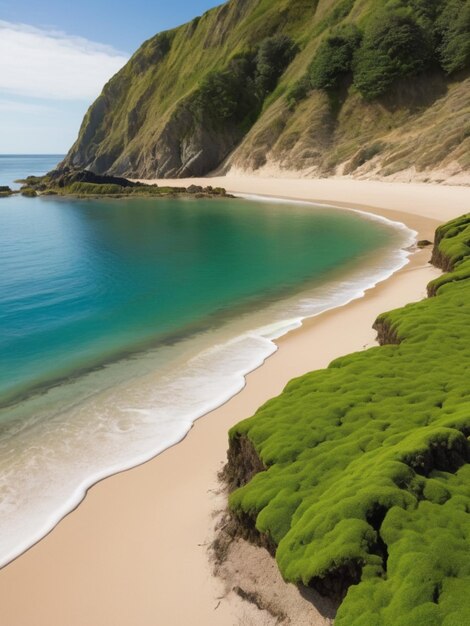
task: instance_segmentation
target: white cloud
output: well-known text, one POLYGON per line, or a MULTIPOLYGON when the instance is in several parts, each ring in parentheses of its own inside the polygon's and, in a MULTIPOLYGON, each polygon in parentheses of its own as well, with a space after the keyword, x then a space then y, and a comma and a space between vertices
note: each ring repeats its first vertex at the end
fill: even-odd
POLYGON ((92 100, 96 98, 106 81, 120 69, 127 61, 128 57, 110 47, 95 43, 82 38, 69 36, 63 33, 50 30, 43 30, 22 24, 17 24, 0 20, 0 90, 5 93, 31 97, 66 100, 92 100))
POLYGON ((0 112, 27 113, 35 113, 48 112, 58 110, 53 107, 43 104, 19 101, 20 100, 9 100, 0 98, 0 112))

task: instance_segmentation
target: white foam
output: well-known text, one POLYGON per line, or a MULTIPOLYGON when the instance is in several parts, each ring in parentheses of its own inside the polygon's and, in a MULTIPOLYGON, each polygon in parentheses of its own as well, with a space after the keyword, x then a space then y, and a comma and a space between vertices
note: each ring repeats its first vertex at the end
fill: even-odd
POLYGON ((374 267, 357 269, 348 276, 310 290, 304 294, 274 303, 261 312, 243 316, 229 327, 212 331, 181 343, 178 349, 170 346, 112 366, 84 377, 77 382, 54 389, 36 401, 35 410, 27 420, 19 409, 0 440, 0 565, 5 565, 46 535, 59 521, 79 504, 90 486, 108 476, 141 464, 181 441, 196 420, 227 401, 244 387, 247 374, 258 367, 277 350, 276 339, 301 325, 303 320, 352 301, 405 265, 410 254, 407 249, 415 240, 416 234, 404 225, 378 216, 352 209, 368 218, 383 222, 403 233, 402 248, 392 251, 374 267), (82 400, 77 402, 77 392, 82 400))

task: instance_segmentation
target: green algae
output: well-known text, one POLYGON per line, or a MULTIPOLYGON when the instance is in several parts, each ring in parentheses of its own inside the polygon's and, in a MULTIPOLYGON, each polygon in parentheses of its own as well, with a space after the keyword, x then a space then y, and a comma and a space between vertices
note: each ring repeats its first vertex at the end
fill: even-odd
POLYGON ((470 448, 468 440, 470 433, 470 214, 442 226, 436 233, 434 259, 451 271, 432 284, 432 298, 380 315, 376 323, 382 346, 337 359, 326 369, 310 373, 290 382, 282 394, 259 409, 255 416, 236 425, 230 432, 231 442, 248 438, 266 468, 230 496, 230 508, 235 514, 256 520, 256 529, 277 545, 276 558, 285 580, 314 586, 324 593, 344 598, 335 623, 339 626, 431 626, 435 625, 456 626, 470 623, 470 597, 462 591, 470 585, 470 448))

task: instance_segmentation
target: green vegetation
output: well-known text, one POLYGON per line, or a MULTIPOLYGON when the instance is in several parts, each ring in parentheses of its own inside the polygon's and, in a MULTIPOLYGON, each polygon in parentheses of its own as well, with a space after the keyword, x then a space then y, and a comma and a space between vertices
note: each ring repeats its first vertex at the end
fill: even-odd
POLYGON ((17 183, 22 183, 23 185, 34 186, 41 184, 43 177, 39 176, 30 175, 24 179, 18 179, 14 181, 17 183))
POLYGON ((436 244, 433 255, 433 263, 439 267, 450 271, 431 282, 428 287, 428 294, 435 295, 441 286, 445 284, 470 278, 470 223, 465 215, 438 228, 436 234, 436 244))
POLYGON ((64 192, 78 195, 110 195, 121 194, 127 189, 131 192, 132 188, 125 188, 119 185, 113 184, 97 184, 80 182, 76 182, 69 186, 63 188, 64 192))
POLYGON ((323 41, 318 50, 310 69, 310 83, 312 88, 323 89, 337 89, 340 85, 341 79, 352 71, 352 67, 354 55, 361 42, 361 33, 355 25, 349 24, 335 30, 323 41))
POLYGON ((349 174, 369 161, 379 154, 384 150, 386 146, 383 142, 377 141, 360 149, 350 162, 346 167, 344 173, 349 174))
POLYGON ((108 176, 101 176, 85 170, 74 170, 70 168, 54 170, 42 177, 30 176, 23 180, 25 184, 20 191, 23 196, 34 197, 38 195, 54 195, 84 197, 107 197, 116 198, 132 196, 149 197, 164 197, 170 195, 195 195, 199 197, 227 196, 225 188, 202 187, 193 185, 187 188, 181 187, 162 187, 158 185, 149 185, 137 182, 133 182, 123 178, 108 176))
POLYGON ((258 96, 262 101, 275 87, 280 77, 299 51, 298 47, 290 37, 281 34, 267 38, 261 42, 257 51, 255 59, 255 75, 254 82, 258 96))
POLYGON ((467 0, 450 0, 445 2, 443 10, 437 21, 436 28, 436 33, 438 40, 438 52, 440 62, 445 71, 451 74, 470 67, 470 2, 467 0))
POLYGON ((231 59, 224 70, 211 72, 204 78, 200 87, 191 101, 190 106, 195 113, 218 123, 224 122, 241 123, 245 122, 248 127, 254 122, 266 97, 275 87, 280 76, 296 54, 297 49, 290 37, 283 35, 265 38, 254 51, 237 55, 231 59))
POLYGON ((456 626, 470 623, 470 599, 465 591, 470 583, 470 442, 470 391, 468 373, 470 365, 470 214, 441 227, 436 234, 434 260, 452 272, 433 284, 434 297, 379 316, 376 325, 382 346, 337 359, 325 370, 313 372, 290 382, 282 394, 259 409, 255 416, 238 424, 230 432, 229 474, 244 466, 249 445, 266 467, 230 496, 230 506, 242 525, 255 524, 265 543, 277 545, 276 558, 285 580, 317 587, 321 592, 344 598, 334 624, 345 626, 456 626), (459 275, 465 266, 467 277, 459 275))
POLYGON ((470 2, 466 0, 434 0, 428 3, 421 0, 393 1, 378 3, 367 17, 358 24, 348 22, 331 30, 316 51, 308 75, 310 88, 331 90, 339 87, 342 78, 346 75, 353 76, 355 86, 366 100, 373 100, 387 93, 398 80, 411 76, 416 76, 428 69, 439 65, 449 74, 470 67, 470 2))
POLYGON ((160 33, 155 37, 144 43, 141 49, 141 53, 137 56, 133 56, 133 70, 139 73, 143 73, 162 61, 170 51, 173 39, 174 31, 160 33))
POLYGON ((253 115, 257 105, 257 101, 253 81, 253 60, 249 54, 232 58, 225 70, 209 73, 204 79, 199 89, 191 102, 191 108, 198 115, 208 117, 214 122, 219 123, 229 122, 236 123, 241 122, 248 116, 253 115))
POLYGON ((420 74, 425 70, 431 61, 431 49, 426 34, 412 16, 407 13, 388 11, 378 12, 365 31, 363 43, 356 55, 354 73, 354 84, 366 99, 373 99, 386 93, 397 79, 420 74))
POLYGON ((144 43, 122 70, 111 79, 84 118, 78 139, 63 164, 131 178, 164 178, 202 176, 221 166, 245 169, 261 167, 268 159, 278 165, 328 175, 347 163, 365 146, 380 142, 387 146, 367 175, 391 175, 414 166, 417 171, 438 170, 466 171, 470 166, 470 137, 464 133, 469 121, 470 0, 332 0, 325 2, 302 0, 231 0, 178 28, 159 34, 144 43))

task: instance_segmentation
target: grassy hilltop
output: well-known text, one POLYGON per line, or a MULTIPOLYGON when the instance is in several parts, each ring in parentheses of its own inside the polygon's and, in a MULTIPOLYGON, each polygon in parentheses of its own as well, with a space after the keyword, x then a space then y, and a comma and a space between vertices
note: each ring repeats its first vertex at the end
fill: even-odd
POLYGON ((392 176, 416 166, 423 178, 465 172, 470 169, 470 0, 231 0, 178 28, 164 32, 145 42, 126 65, 108 84, 86 115, 77 140, 66 159, 66 164, 103 173, 146 178, 203 175, 218 167, 255 170, 267 164, 324 175, 340 173, 369 176, 392 176))
POLYGON ((381 346, 335 360, 326 370, 315 371, 290 382, 282 394, 259 409, 255 416, 235 426, 230 434, 228 475, 236 488, 229 501, 243 534, 272 549, 285 580, 313 586, 325 594, 344 599, 335 622, 338 626, 463 626, 470 623, 470 470, 470 213, 437 229, 433 262, 451 271, 429 284, 430 298, 380 316, 376 323, 381 346))

